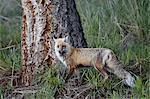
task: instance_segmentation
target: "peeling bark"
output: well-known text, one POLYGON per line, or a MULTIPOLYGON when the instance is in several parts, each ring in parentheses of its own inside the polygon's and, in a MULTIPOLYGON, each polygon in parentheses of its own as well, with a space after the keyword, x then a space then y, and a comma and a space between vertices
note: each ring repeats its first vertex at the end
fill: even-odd
POLYGON ((40 0, 39 4, 36 0, 22 0, 23 13, 22 20, 22 34, 21 32, 22 39, 21 44, 22 42, 22 72, 21 70, 22 75, 21 77, 23 86, 27 86, 32 85, 32 82, 36 73, 41 71, 45 69, 46 66, 55 63, 56 59, 54 52, 54 43, 52 39, 54 35, 58 37, 64 37, 65 35, 69 35, 71 44, 75 47, 86 47, 87 45, 84 36, 80 20, 78 12, 77 12, 74 0, 40 0))

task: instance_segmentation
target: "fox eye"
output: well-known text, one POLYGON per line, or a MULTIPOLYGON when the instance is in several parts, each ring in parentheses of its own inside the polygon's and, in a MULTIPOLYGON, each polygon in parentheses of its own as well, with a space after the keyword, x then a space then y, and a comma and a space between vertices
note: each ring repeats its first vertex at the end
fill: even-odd
POLYGON ((62 48, 66 48, 66 46, 64 45, 62 45, 62 48))

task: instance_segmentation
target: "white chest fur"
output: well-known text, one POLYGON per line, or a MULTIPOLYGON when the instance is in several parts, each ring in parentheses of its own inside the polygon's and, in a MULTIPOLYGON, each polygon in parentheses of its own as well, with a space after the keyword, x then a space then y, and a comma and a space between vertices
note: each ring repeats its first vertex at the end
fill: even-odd
POLYGON ((55 51, 55 53, 57 57, 65 66, 66 68, 67 66, 66 62, 62 56, 59 56, 61 55, 57 52, 59 51, 55 51))

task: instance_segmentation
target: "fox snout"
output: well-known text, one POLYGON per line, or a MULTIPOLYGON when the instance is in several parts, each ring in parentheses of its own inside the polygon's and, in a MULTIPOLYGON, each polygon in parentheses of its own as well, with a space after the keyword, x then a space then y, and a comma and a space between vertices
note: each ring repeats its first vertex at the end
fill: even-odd
POLYGON ((64 56, 67 52, 67 50, 65 49, 57 51, 59 52, 60 56, 64 56))

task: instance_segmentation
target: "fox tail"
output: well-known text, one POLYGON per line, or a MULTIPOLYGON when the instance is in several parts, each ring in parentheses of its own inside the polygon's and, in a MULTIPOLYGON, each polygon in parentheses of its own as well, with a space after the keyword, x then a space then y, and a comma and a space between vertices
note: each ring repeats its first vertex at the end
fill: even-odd
POLYGON ((126 85, 131 86, 129 87, 134 87, 135 85, 135 79, 129 72, 124 69, 123 68, 121 63, 117 60, 116 56, 112 53, 110 55, 109 53, 109 58, 110 59, 106 60, 106 65, 111 71, 112 72, 117 76, 122 79, 123 79, 123 83, 126 85))

